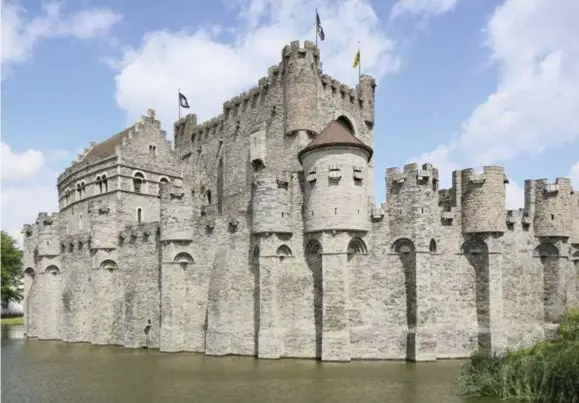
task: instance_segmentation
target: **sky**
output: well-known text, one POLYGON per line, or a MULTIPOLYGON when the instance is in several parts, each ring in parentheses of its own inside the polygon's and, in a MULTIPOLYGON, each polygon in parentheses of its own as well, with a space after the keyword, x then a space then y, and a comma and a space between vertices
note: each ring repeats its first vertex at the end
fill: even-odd
POLYGON ((63 0, 31 1, 1 0, 1 228, 18 237, 23 224, 34 222, 39 211, 57 211, 56 178, 91 141, 102 141, 134 123, 149 108, 155 109, 170 139, 177 114, 177 88, 187 96, 192 110, 203 121, 220 113, 224 101, 254 86, 270 65, 279 63, 283 46, 294 40, 315 40, 315 9, 319 14, 327 38, 320 45, 323 71, 354 87, 358 71, 351 66, 360 42, 362 72, 377 77, 374 136, 376 203, 385 200, 385 169, 411 162, 430 162, 440 169, 441 187, 449 187, 452 170, 491 165, 503 165, 510 180, 507 190, 507 208, 522 208, 524 179, 571 177, 579 190, 579 2, 575 0, 215 0, 173 0, 169 2, 126 0, 63 0))

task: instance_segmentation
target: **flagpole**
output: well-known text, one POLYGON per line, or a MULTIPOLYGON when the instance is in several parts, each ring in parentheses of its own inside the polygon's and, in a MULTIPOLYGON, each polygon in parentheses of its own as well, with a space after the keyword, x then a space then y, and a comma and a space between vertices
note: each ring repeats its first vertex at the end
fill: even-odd
POLYGON ((181 107, 180 94, 180 90, 178 87, 178 119, 179 121, 181 117, 180 114, 181 107))

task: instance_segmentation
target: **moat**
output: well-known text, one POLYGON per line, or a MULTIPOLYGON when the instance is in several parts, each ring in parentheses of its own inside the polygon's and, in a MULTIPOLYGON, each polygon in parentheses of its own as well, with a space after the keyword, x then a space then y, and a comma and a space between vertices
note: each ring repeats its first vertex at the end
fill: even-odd
POLYGON ((202 355, 182 353, 170 354, 151 349, 129 349, 114 347, 97 347, 82 343, 76 344, 21 339, 21 329, 14 328, 2 328, 2 403, 25 402, 61 403, 72 402, 92 403, 183 402, 255 403, 264 402, 329 402, 336 403, 357 402, 391 402, 402 403, 445 402, 495 403, 499 400, 479 399, 466 399, 459 397, 453 382, 462 361, 448 360, 418 364, 386 361, 354 362, 346 364, 319 363, 313 360, 257 360, 247 357, 207 357, 202 355))

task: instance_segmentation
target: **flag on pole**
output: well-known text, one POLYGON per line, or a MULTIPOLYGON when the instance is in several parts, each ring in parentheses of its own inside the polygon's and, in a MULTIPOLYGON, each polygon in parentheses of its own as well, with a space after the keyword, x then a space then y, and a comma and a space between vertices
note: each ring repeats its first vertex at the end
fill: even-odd
POLYGON ((181 108, 184 108, 189 109, 190 107, 187 99, 180 91, 179 93, 179 103, 181 108))
POLYGON ((359 67, 360 63, 360 51, 359 48, 355 56, 353 63, 353 68, 359 67))
POLYGON ((320 40, 323 41, 324 41, 325 37, 325 35, 317 9, 316 10, 316 30, 320 40))

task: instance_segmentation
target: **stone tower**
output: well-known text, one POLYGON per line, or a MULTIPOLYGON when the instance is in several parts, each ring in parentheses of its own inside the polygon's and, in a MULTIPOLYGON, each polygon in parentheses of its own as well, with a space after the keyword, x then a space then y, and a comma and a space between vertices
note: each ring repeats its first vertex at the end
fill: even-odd
MULTIPOLYGON (((373 151, 370 147, 355 137, 351 131, 351 125, 332 120, 310 144, 300 151, 298 157, 303 166, 305 176, 303 213, 305 237, 308 241, 305 254, 318 255, 318 265, 311 270, 320 272, 323 292, 322 309, 321 359, 328 361, 346 361, 351 359, 348 306, 349 296, 349 255, 366 250, 363 238, 370 228, 366 187, 362 184, 373 151)), ((314 260, 312 255, 306 259, 314 260)))

